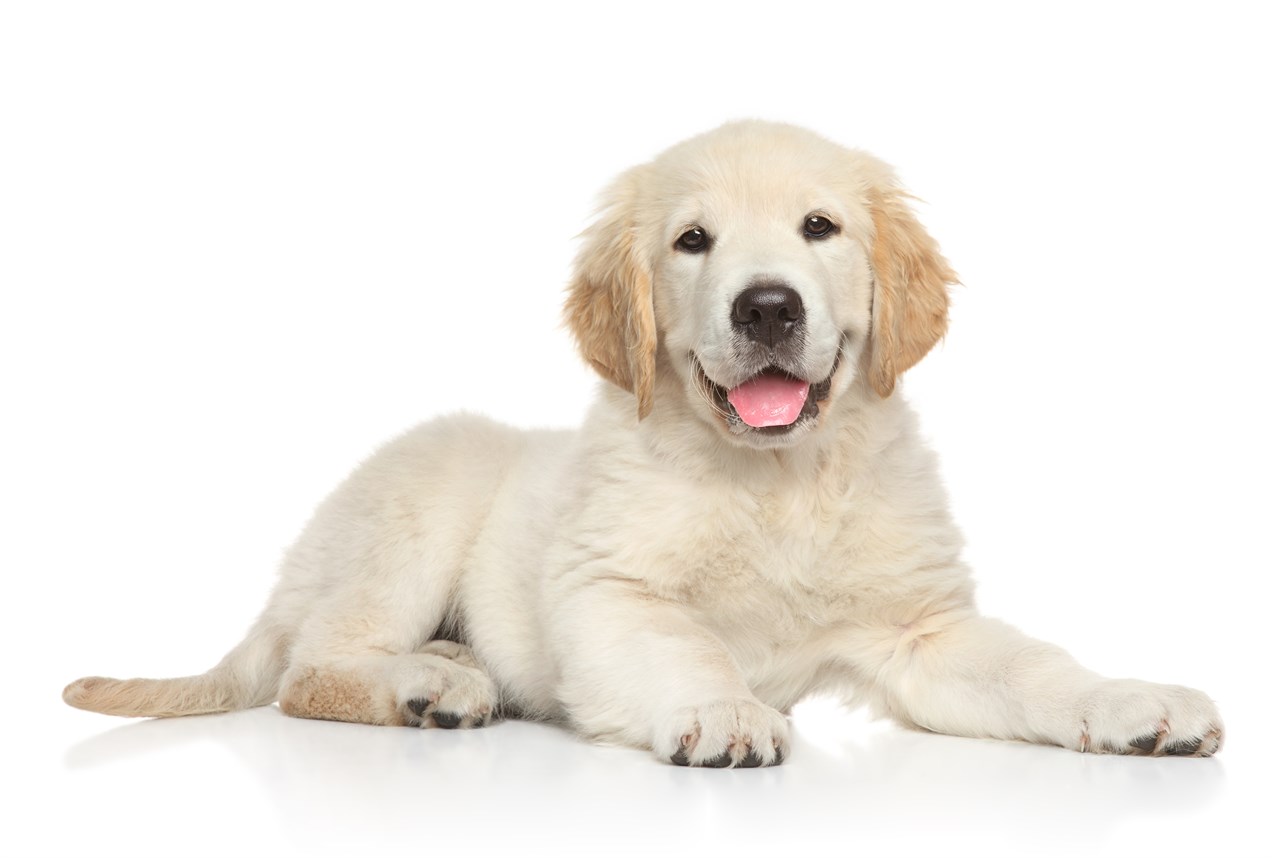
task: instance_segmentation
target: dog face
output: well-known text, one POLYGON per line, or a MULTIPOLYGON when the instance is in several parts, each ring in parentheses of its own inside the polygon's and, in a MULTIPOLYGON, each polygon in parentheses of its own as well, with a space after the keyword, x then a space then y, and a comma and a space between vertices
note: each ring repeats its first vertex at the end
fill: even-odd
POLYGON ((897 376, 924 355, 946 330, 947 285, 956 279, 932 240, 912 216, 888 167, 870 156, 842 148, 800 129, 768 123, 733 123, 673 147, 651 163, 629 170, 610 187, 599 219, 587 233, 565 312, 585 357, 609 380, 635 394, 642 418, 654 407, 655 373, 672 373, 695 414, 735 443, 760 449, 795 445, 828 418, 839 395, 860 379, 879 396, 890 395, 897 376))

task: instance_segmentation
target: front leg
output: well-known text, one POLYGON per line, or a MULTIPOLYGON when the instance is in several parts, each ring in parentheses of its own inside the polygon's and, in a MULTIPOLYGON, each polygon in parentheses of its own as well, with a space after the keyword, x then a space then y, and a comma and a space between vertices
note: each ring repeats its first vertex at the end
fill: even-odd
POLYGON ((559 671, 557 695, 579 732, 592 737, 652 749, 659 758, 680 765, 712 767, 754 767, 780 764, 789 753, 789 729, 784 715, 757 700, 743 679, 734 660, 716 636, 691 618, 683 607, 652 595, 640 581, 614 576, 596 576, 572 585, 557 601, 554 612, 554 654, 559 671))
POLYGON ((937 732, 964 736, 1027 740, 1087 752, 1150 755, 1211 756, 1221 747, 1223 727, 1214 703, 1202 692, 1180 686, 1155 684, 1131 679, 1106 679, 1084 668, 1061 648, 1029 638, 1012 627, 964 609, 932 614, 898 627, 870 629, 854 636, 849 647, 856 672, 872 684, 876 701, 896 719, 937 732))

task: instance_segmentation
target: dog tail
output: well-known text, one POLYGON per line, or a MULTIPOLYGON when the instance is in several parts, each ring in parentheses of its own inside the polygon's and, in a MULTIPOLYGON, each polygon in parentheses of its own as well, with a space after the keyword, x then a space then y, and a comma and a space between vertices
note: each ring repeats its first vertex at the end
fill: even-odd
POLYGON ((167 717, 224 712, 267 705, 276 700, 286 660, 287 636, 266 616, 262 616, 245 639, 208 672, 200 675, 167 679, 118 679, 99 677, 84 677, 73 682, 63 690, 63 700, 73 707, 111 715, 138 717, 167 717))

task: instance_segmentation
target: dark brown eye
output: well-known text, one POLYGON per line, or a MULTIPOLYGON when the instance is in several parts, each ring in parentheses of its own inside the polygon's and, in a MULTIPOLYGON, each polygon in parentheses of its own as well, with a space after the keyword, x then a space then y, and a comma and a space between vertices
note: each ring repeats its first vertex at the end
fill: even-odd
POLYGON ((708 249, 711 243, 711 237, 700 227, 692 227, 680 236, 675 245, 677 249, 690 253, 701 253, 708 249))
POLYGON ((807 238, 814 239, 824 238, 834 233, 838 228, 827 218, 820 215, 811 215, 804 221, 804 233, 807 238))

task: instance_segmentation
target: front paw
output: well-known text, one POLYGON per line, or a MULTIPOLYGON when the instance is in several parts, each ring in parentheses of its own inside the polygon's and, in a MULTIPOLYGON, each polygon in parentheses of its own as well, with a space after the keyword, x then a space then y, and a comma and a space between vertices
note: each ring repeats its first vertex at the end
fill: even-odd
POLYGON ((683 708, 672 714, 660 728, 654 750, 660 757, 677 765, 718 768, 736 767, 743 768, 779 765, 789 754, 789 728, 785 717, 774 709, 752 699, 732 698, 703 705, 683 708))
POLYGON ((1214 703, 1202 692, 1181 686, 1161 685, 1135 680, 1104 680, 1081 703, 1079 709, 1081 731, 1073 747, 1084 752, 1163 756, 1212 756, 1222 746, 1223 726, 1214 703))

